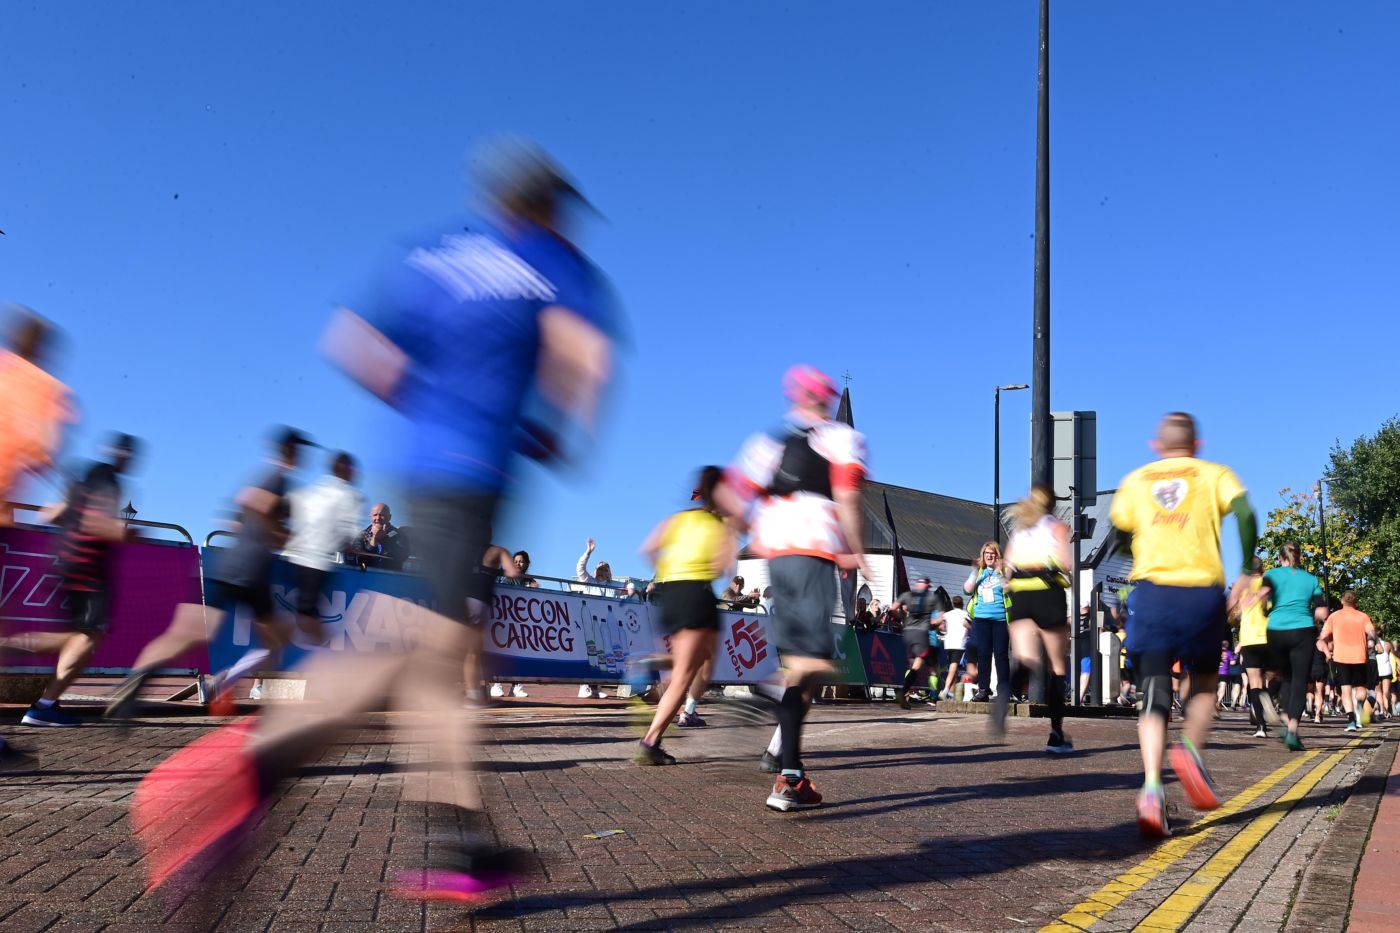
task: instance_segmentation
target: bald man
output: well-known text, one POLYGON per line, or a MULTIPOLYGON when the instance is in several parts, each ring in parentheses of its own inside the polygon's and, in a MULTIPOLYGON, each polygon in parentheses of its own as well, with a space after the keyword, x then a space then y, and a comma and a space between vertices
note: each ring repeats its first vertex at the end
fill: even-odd
MULTIPOLYGON (((1241 580, 1249 578, 1257 539, 1257 522, 1243 485, 1230 468, 1198 458, 1200 443, 1194 417, 1181 411, 1165 415, 1151 444, 1159 459, 1134 471, 1121 481, 1109 514, 1114 525, 1132 538, 1132 593, 1128 603, 1126 646, 1143 695, 1138 731, 1146 781, 1137 801, 1139 830, 1146 836, 1170 836, 1161 773, 1172 694, 1171 671, 1177 661, 1190 674, 1183 739, 1171 745, 1170 760, 1188 798, 1197 809, 1213 810, 1220 802, 1200 756, 1212 718, 1222 640, 1228 637, 1225 574, 1220 552, 1220 529, 1224 515, 1235 514, 1243 552, 1241 580)), ((1232 601, 1244 595, 1238 583, 1232 601)))
POLYGON ((372 507, 370 525, 363 529, 353 543, 353 552, 348 555, 352 563, 356 563, 363 569, 373 569, 401 571, 410 554, 408 536, 399 528, 392 523, 392 515, 388 504, 380 502, 372 507))

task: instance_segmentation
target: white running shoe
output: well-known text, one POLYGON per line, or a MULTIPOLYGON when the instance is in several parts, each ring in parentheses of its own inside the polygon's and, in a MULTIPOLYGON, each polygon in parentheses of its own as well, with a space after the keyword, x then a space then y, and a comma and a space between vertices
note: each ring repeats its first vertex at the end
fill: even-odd
POLYGON ((594 691, 591 685, 584 684, 579 687, 578 698, 594 698, 594 691))
POLYGON ((505 696, 505 691, 503 685, 499 683, 495 683, 491 687, 489 692, 491 697, 496 698, 501 698, 505 696))
POLYGON ((249 699, 254 701, 261 700, 263 695, 262 684, 255 684, 251 689, 249 695, 249 699))
POLYGON ((511 695, 516 698, 525 698, 529 696, 529 694, 521 684, 515 684, 512 690, 511 695))

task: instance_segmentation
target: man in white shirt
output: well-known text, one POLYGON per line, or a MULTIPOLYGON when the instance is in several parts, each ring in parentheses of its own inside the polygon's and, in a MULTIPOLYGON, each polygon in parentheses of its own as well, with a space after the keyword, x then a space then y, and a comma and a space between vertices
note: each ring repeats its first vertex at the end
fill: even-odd
POLYGON ((348 453, 340 452, 334 455, 329 473, 314 483, 296 490, 289 496, 292 534, 283 554, 293 566, 296 583, 296 608, 299 629, 318 640, 322 635, 319 602, 323 587, 335 564, 336 556, 357 534, 365 498, 353 485, 356 467, 354 460, 348 453))
MULTIPOLYGON (((586 595, 603 598, 617 598, 621 596, 621 586, 613 580, 610 565, 604 561, 598 561, 592 574, 588 569, 588 562, 596 547, 596 541, 591 537, 586 540, 586 549, 576 563, 576 580, 585 585, 579 590, 586 595)), ((578 698, 606 698, 607 694, 601 689, 588 684, 582 684, 578 694, 578 698)))
POLYGON ((941 696, 945 699, 955 699, 954 693, 971 623, 970 617, 963 607, 964 601, 962 596, 954 596, 952 600, 953 608, 942 615, 945 627, 944 640, 944 649, 948 662, 947 678, 941 696))

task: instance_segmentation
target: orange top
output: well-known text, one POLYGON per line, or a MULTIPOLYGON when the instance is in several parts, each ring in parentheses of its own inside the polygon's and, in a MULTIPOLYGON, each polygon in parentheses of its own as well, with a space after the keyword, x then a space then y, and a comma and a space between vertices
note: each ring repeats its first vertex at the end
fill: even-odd
POLYGON ((1365 663, 1367 659, 1367 628, 1372 623, 1368 615, 1354 608, 1344 607, 1329 615, 1327 622, 1333 637, 1333 660, 1339 664, 1352 664, 1365 663))
POLYGON ((0 351, 0 398, 5 401, 0 407, 0 499, 9 496, 22 471, 47 466, 58 444, 61 425, 73 421, 66 387, 51 374, 10 352, 0 351))

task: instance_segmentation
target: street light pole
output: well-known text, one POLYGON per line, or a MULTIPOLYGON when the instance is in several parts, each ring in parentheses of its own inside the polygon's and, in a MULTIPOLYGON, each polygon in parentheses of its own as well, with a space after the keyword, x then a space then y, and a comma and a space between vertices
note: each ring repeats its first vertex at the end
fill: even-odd
POLYGON ((1028 388, 1028 384, 1014 384, 1004 386, 998 385, 995 390, 994 411, 994 529, 993 539, 1000 547, 1002 529, 1000 499, 1000 396, 1002 391, 1014 391, 1028 388))
POLYGON ((1051 461, 1053 456, 1050 411, 1050 221, 1049 68, 1049 0, 1041 0, 1038 63, 1034 253, 1033 326, 1033 399, 1031 409, 1031 484, 1050 484, 1052 479, 1051 461))

